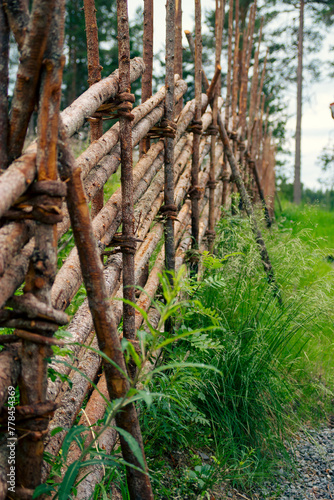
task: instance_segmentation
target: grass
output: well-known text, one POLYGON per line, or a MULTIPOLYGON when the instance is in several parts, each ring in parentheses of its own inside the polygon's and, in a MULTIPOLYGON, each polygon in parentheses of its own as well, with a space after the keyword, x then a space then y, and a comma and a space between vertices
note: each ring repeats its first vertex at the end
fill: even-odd
POLYGON ((175 369, 154 378, 150 390, 166 394, 149 407, 141 406, 141 419, 147 453, 151 466, 156 498, 199 498, 207 493, 214 482, 221 481, 249 492, 265 479, 270 478, 279 466, 291 471, 292 464, 285 447, 300 427, 321 423, 330 409, 333 392, 333 268, 326 258, 331 249, 330 242, 325 236, 330 223, 318 207, 304 207, 300 210, 284 205, 284 213, 270 233, 264 229, 268 249, 283 296, 284 306, 280 307, 266 279, 256 246, 247 220, 239 215, 231 217, 224 214, 217 228, 218 236, 215 256, 206 255, 203 259, 203 273, 200 281, 185 281, 184 288, 192 305, 176 317, 177 335, 199 328, 203 330, 165 349, 161 362, 194 362, 213 366, 219 371, 190 369, 181 371, 175 369), (183 454, 183 466, 174 464, 178 452, 183 454), (192 465, 191 456, 195 452, 201 462, 196 466, 192 465), (200 459, 201 449, 211 458, 206 462, 200 459), (201 470, 207 464, 207 480, 203 480, 201 470), (177 493, 180 482, 187 491, 177 493), (195 483, 186 487, 189 476, 195 483), (169 479, 157 485, 161 476, 169 479), (327 229, 320 228, 321 223, 327 224, 327 229))

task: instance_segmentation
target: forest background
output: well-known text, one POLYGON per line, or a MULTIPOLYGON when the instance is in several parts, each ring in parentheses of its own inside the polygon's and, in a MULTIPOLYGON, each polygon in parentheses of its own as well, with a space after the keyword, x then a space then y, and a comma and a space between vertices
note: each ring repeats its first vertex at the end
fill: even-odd
MULTIPOLYGON (((302 200, 311 203, 318 202, 325 208, 334 210, 334 131, 328 106, 334 99, 334 93, 331 89, 330 79, 334 77, 333 48, 331 44, 331 29, 334 18, 334 0, 306 0, 304 18, 303 98, 302 147, 302 200)), ((259 0, 258 5, 258 15, 255 29, 258 37, 262 16, 264 21, 261 61, 262 65, 268 47, 269 53, 264 91, 267 97, 266 106, 270 124, 277 142, 277 164, 276 169, 278 189, 285 198, 293 200, 294 145, 296 114, 299 7, 301 2, 294 0, 259 0)), ((83 9, 80 0, 69 0, 67 4, 65 49, 66 59, 63 89, 63 107, 68 105, 87 88, 86 40, 83 9)), ((97 18, 99 29, 100 60, 103 68, 102 76, 106 76, 118 67, 117 42, 116 0, 96 0, 97 18)), ((213 68, 214 20, 214 0, 204 5, 203 20, 203 63, 207 69, 213 68)), ((142 55, 142 37, 143 1, 137 0, 129 4, 131 52, 132 57, 142 55)), ((162 86, 164 79, 164 24, 161 19, 161 30, 156 30, 154 51, 155 55, 154 76, 154 87, 162 86)), ((192 76, 194 69, 189 50, 184 42, 183 60, 184 64, 184 76, 189 86, 187 98, 193 98, 192 76)), ((193 1, 183 0, 183 29, 193 29, 193 1)), ((252 0, 240 0, 240 11, 241 27, 245 24, 252 0)), ((223 42, 222 70, 223 96, 225 79, 227 46, 225 36, 223 42)), ((11 53, 13 82, 18 56, 14 44, 11 53)), ((155 2, 156 16, 164 15, 164 2, 155 2)), ((140 96, 140 83, 135 81, 133 88, 139 102, 140 96)), ((228 7, 225 16, 225 35, 227 31, 228 7)))

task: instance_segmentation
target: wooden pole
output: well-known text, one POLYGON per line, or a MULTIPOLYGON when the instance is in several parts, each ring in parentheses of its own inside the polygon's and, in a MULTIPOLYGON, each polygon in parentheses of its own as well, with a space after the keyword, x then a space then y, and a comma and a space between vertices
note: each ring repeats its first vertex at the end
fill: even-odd
MULTIPOLYGON (((41 92, 39 102, 37 152, 38 185, 43 186, 58 185, 57 157, 58 125, 61 91, 62 73, 64 62, 62 52, 64 33, 65 1, 59 1, 54 11, 40 78, 41 82, 41 92)), ((36 224, 34 254, 31 260, 24 288, 24 297, 32 293, 38 304, 50 306, 51 302, 51 289, 57 270, 57 230, 56 223, 49 222, 36 224)), ((17 484, 24 490, 33 489, 40 484, 44 444, 43 446, 44 434, 48 425, 48 415, 43 413, 20 425, 19 436, 20 445, 17 451, 17 472, 16 476, 17 484)), ((53 353, 46 343, 37 343, 32 340, 22 340, 21 363, 22 369, 19 383, 20 393, 20 404, 24 406, 33 406, 37 409, 46 402, 47 376, 47 358, 53 353)), ((50 207, 61 207, 61 197, 44 194, 43 203, 46 211, 50 207)), ((45 333, 45 337, 51 337, 54 331, 54 325, 50 325, 45 333)), ((42 334, 37 329, 36 334, 42 334)), ((35 97, 31 96, 33 103, 35 97)))
POLYGON ((239 82, 239 41, 240 37, 239 22, 239 0, 236 0, 235 7, 235 37, 234 52, 233 69, 232 92, 232 102, 231 106, 232 110, 232 133, 236 132, 237 122, 237 106, 239 82))
MULTIPOLYGON (((173 173, 174 155, 174 137, 165 137, 165 176, 164 199, 164 205, 163 209, 165 217, 165 263, 167 271, 175 271, 174 221, 176 212, 174 205, 174 177, 173 173)), ((174 121, 174 65, 175 43, 175 0, 167 0, 166 7, 166 72, 165 85, 166 89, 165 108, 165 117, 168 123, 172 124, 174 121)), ((169 274, 169 279, 172 284, 173 281, 172 274, 169 274)))
MULTIPOLYGON (((145 66, 145 70, 142 79, 142 103, 143 103, 152 96, 152 86, 153 64, 153 0, 144 0, 144 20, 143 43, 143 58, 145 66)), ((141 156, 149 151, 150 143, 150 139, 146 136, 140 143, 139 151, 141 156)))
MULTIPOLYGON (((98 31, 96 16, 95 0, 84 0, 84 8, 87 44, 88 76, 89 87, 101 80, 101 68, 99 60, 99 54, 98 31)), ((90 141, 91 143, 99 139, 103 133, 103 123, 102 118, 94 118, 90 119, 90 141)), ((91 212, 93 219, 103 206, 103 186, 93 198, 91 204, 91 212)))
POLYGON ((246 127, 247 102, 248 92, 248 76, 253 45, 253 38, 255 22, 256 10, 256 3, 255 1, 250 10, 248 31, 247 29, 248 37, 243 41, 244 43, 243 51, 244 57, 244 65, 242 73, 242 78, 240 92, 240 103, 239 107, 240 119, 240 124, 242 129, 241 134, 243 140, 246 127))
MULTIPOLYGON (((210 167, 210 172, 208 185, 209 187, 209 220, 207 233, 209 251, 212 253, 215 236, 214 225, 215 227, 215 198, 216 176, 215 172, 216 152, 216 136, 218 132, 217 122, 218 108, 218 97, 220 94, 221 83, 220 78, 216 85, 215 90, 212 113, 213 117, 212 121, 211 134, 210 167)), ((222 38, 224 22, 225 4, 225 0, 216 0, 215 38, 216 39, 215 56, 215 64, 216 68, 221 66, 220 65, 222 46, 222 38)))
POLYGON ((257 96, 258 83, 259 71, 259 59, 260 49, 262 38, 263 23, 264 19, 262 17, 259 35, 258 46, 255 56, 253 69, 253 73, 251 86, 250 101, 249 115, 248 132, 247 139, 248 137, 248 143, 251 139, 251 134, 254 122, 255 114, 254 116, 257 96))
POLYGON ((297 117, 296 124, 295 147, 295 159, 294 182, 294 203, 299 204, 301 203, 302 188, 301 187, 301 133, 302 111, 302 95, 303 73, 303 55, 304 21, 304 10, 305 0, 300 0, 300 15, 299 20, 298 43, 298 57, 297 80, 297 117))
MULTIPOLYGON (((134 256, 136 247, 134 236, 134 214, 133 191, 133 171, 132 148, 132 130, 131 123, 133 116, 129 110, 122 113, 119 123, 120 130, 121 162, 122 215, 122 237, 121 248, 123 256, 123 292, 124 298, 132 302, 135 302, 134 256)), ((121 0, 117 0, 118 49, 119 67, 119 95, 124 97, 124 102, 129 105, 131 101, 130 66, 130 47, 128 13, 127 1, 121 0)), ((124 303, 123 306, 123 334, 126 339, 134 339, 136 334, 135 325, 135 311, 133 307, 124 303)))
POLYGON ((234 0, 229 0, 229 7, 228 30, 228 57, 227 80, 226 98, 225 109, 225 126, 226 130, 229 130, 229 122, 231 103, 231 83, 232 61, 232 50, 233 28, 233 12, 234 0))
MULTIPOLYGON (((199 149, 202 130, 201 111, 202 107, 201 103, 202 83, 202 46, 201 23, 201 0, 195 0, 195 109, 193 133, 193 151, 192 160, 191 183, 191 191, 190 191, 192 215, 191 214, 192 226, 192 248, 197 251, 199 247, 199 201, 201 194, 198 186, 199 164, 199 149)), ((198 263, 196 257, 191 264, 191 270, 194 275, 197 275, 198 263)))
MULTIPOLYGON (((182 37, 182 0, 175 0, 175 54, 174 73, 179 75, 181 79, 183 74, 182 67, 183 58, 182 37)), ((175 107, 175 116, 179 115, 183 107, 183 100, 182 98, 175 107)))
POLYGON ((19 49, 20 53, 21 53, 23 46, 27 29, 27 26, 29 22, 29 18, 28 3, 26 0, 6 0, 6 2, 3 2, 3 6, 7 14, 9 25, 19 49))
POLYGON ((9 129, 8 161, 10 163, 20 155, 22 150, 30 118, 34 109, 36 102, 36 92, 39 80, 40 72, 47 40, 52 14, 56 1, 54 0, 35 0, 33 4, 27 35, 24 40, 17 76, 11 108, 11 115, 9 129))

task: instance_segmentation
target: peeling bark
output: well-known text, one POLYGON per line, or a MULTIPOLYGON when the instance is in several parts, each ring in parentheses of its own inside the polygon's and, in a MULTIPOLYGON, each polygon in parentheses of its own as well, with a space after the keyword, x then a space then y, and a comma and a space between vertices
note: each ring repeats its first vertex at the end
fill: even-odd
MULTIPOLYGON (((174 69, 174 73, 179 75, 182 79, 183 74, 182 69, 183 53, 182 40, 182 0, 176 0, 175 9, 175 54, 174 69)), ((179 115, 183 107, 183 100, 181 99, 179 103, 175 107, 175 116, 179 115)))
MULTIPOLYGON (((37 162, 38 181, 56 181, 58 176, 57 167, 57 156, 58 124, 61 90, 62 72, 64 61, 62 54, 64 32, 65 0, 58 2, 53 13, 53 4, 50 5, 50 10, 53 15, 53 21, 48 36, 48 41, 45 52, 42 70, 40 75, 41 89, 39 104, 37 149, 36 164, 37 162)), ((35 237, 35 248, 26 279, 23 298, 13 299, 15 307, 32 310, 27 303, 33 306, 34 312, 41 312, 49 314, 58 320, 60 315, 50 308, 50 292, 57 269, 57 231, 56 224, 41 223, 36 226, 35 237), (42 306, 35 307, 40 301, 42 306)), ((46 402, 47 374, 47 358, 50 354, 50 347, 46 344, 34 342, 33 335, 26 335, 23 330, 22 337, 21 363, 22 367, 19 382, 21 405, 36 405, 46 402)), ((43 457, 43 434, 48 425, 48 418, 45 415, 33 418, 20 425, 19 435, 20 443, 18 448, 16 461, 17 467, 16 481, 19 486, 25 489, 34 489, 41 482, 41 468, 43 457)), ((46 323, 46 337, 51 337, 53 332, 56 328, 50 326, 46 323)), ((47 200, 55 205, 62 200, 49 196, 47 200)), ((43 322, 33 320, 36 324, 36 332, 40 333, 38 327, 43 322)), ((30 35, 26 38, 23 48, 23 55, 29 40, 30 35)), ((31 18, 34 19, 34 7, 31 18)), ((38 15, 44 15, 42 10, 38 15)))

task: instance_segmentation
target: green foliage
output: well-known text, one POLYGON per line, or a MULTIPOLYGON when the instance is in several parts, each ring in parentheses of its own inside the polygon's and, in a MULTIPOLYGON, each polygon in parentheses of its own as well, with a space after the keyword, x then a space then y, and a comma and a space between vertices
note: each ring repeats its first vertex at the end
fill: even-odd
POLYGON ((212 368, 199 371, 193 366, 186 372, 176 368, 153 377, 149 390, 163 393, 165 398, 154 399, 150 407, 141 404, 140 413, 147 454, 152 460, 153 478, 163 475, 167 478, 156 490, 156 498, 182 498, 178 486, 182 482, 184 498, 196 498, 200 491, 204 494, 211 483, 203 483, 202 470, 211 471, 215 481, 223 481, 248 490, 272 473, 278 465, 290 469, 291 465, 285 445, 295 430, 305 423, 324 418, 332 397, 333 380, 331 375, 333 278, 329 264, 324 262, 326 269, 317 277, 317 272, 326 252, 319 247, 308 231, 295 224, 293 231, 286 227, 284 218, 266 237, 276 276, 283 292, 284 307, 280 307, 267 282, 248 221, 239 216, 229 218, 223 217, 218 226, 218 237, 214 256, 203 253, 203 274, 199 281, 185 282, 183 288, 189 294, 190 306, 177 316, 175 335, 180 337, 177 343, 165 348, 157 362, 204 363, 212 368), (217 458, 188 467, 190 449, 208 450, 217 458), (185 460, 183 482, 178 471, 170 472, 177 453, 182 453, 185 460), (202 330, 188 337, 181 338, 182 333, 195 330, 202 330), (188 484, 189 479, 196 482, 196 487, 188 484))
MULTIPOLYGON (((66 4, 65 33, 65 51, 67 55, 64 71, 64 85, 63 94, 65 106, 69 105, 72 101, 88 88, 87 52, 84 11, 81 7, 81 3, 77 0, 69 0, 66 4)), ((106 77, 115 70, 118 66, 117 25, 117 11, 116 0, 107 2, 104 0, 95 0, 97 24, 99 29, 99 48, 100 64, 103 68, 102 73, 102 77, 106 77)), ((131 24, 130 29, 130 44, 131 58, 141 55, 142 51, 142 26, 140 13, 138 10, 136 18, 131 24)), ((136 82, 133 86, 132 92, 140 88, 140 82, 136 82)))

